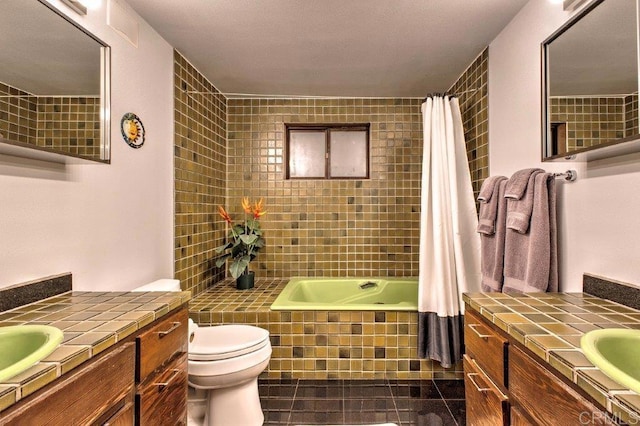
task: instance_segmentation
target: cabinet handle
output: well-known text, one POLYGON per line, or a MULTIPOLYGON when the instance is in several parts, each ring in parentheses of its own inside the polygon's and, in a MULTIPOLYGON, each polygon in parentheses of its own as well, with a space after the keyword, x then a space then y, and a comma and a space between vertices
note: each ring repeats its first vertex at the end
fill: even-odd
POLYGON ((471 324, 467 326, 479 337, 483 339, 487 339, 495 336, 488 334, 481 334, 477 329, 476 331, 476 327, 481 326, 480 324, 471 324))
POLYGON ((170 385, 171 383, 182 371, 181 369, 172 369, 173 373, 169 379, 165 382, 155 383, 153 383, 154 386, 158 386, 160 388, 159 391, 161 391, 166 387, 170 385))
POLYGON ((181 322, 173 322, 171 327, 168 330, 164 331, 158 332, 160 338, 162 338, 166 336, 181 326, 181 322))
POLYGON ((493 390, 490 388, 480 388, 476 381, 473 378, 473 376, 478 376, 481 374, 477 373, 467 373, 467 375, 469 379, 477 390, 477 391, 482 392, 487 392, 493 390))

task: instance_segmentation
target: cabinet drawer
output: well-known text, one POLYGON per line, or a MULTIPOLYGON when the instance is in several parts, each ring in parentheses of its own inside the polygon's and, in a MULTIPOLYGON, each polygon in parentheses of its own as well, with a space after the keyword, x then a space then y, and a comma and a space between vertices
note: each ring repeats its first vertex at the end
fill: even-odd
POLYGON ((163 319, 160 322, 141 334, 136 338, 137 348, 137 359, 136 380, 140 382, 144 381, 148 375, 168 361, 177 354, 186 353, 188 349, 188 313, 186 307, 163 319))
POLYGON ((472 311, 468 310, 465 313, 465 326, 464 331, 465 349, 478 364, 503 391, 508 387, 506 370, 507 366, 507 358, 508 340, 499 334, 487 325, 485 321, 472 311))
POLYGON ((186 402, 187 398, 187 354, 183 354, 172 361, 164 371, 154 376, 152 380, 140 388, 136 396, 137 404, 137 410, 136 417, 139 425, 163 425, 172 426, 186 424, 187 408, 186 402))
POLYGON ((483 371, 465 354, 463 360, 465 376, 465 394, 466 402, 467 424, 475 426, 505 426, 509 425, 509 404, 506 397, 487 377, 483 371))
POLYGON ((133 400, 134 384, 135 346, 132 342, 115 349, 67 374, 50 386, 32 395, 0 417, 0 425, 78 425, 102 423, 105 416, 109 417, 117 410, 133 400))
POLYGON ((514 404, 522 408, 537 424, 553 426, 558 425, 567 425, 592 424, 598 425, 611 424, 600 408, 588 400, 558 378, 522 350, 512 345, 509 350, 509 359, 510 363, 509 374, 509 391, 514 404))

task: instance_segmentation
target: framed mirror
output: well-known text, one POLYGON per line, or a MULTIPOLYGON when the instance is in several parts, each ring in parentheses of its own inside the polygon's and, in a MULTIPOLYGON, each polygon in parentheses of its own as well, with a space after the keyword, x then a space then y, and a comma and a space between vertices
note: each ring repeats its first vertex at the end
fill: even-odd
MULTIPOLYGON (((110 107, 110 51, 107 45, 62 15, 43 0, 2 0, 2 12, 0 16, 0 60, 0 141, 3 147, 28 153, 32 150, 108 163, 110 159, 109 117, 110 107)), ((1 152, 13 154, 13 150, 1 152)))
POLYGON ((574 155, 640 138, 638 124, 638 21, 637 0, 595 0, 580 13, 542 43, 543 73, 543 132, 542 161, 569 158, 574 155))

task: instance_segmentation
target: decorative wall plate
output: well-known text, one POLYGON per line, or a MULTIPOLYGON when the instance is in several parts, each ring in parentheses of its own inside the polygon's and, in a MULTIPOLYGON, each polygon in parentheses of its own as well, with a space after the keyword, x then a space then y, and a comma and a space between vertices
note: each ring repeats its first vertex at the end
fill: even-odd
POLYGON ((124 141, 133 148, 140 148, 144 144, 145 138, 145 129, 139 117, 133 113, 125 113, 121 120, 121 131, 124 141))

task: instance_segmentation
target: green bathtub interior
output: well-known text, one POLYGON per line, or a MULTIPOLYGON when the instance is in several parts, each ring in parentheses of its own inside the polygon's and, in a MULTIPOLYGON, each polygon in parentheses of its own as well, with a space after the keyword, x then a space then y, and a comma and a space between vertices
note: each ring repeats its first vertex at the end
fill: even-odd
POLYGON ((418 283, 417 279, 411 278, 349 278, 345 279, 333 278, 297 278, 291 279, 271 306, 271 310, 350 310, 359 311, 364 310, 387 311, 417 311, 418 283), (361 289, 361 285, 371 282, 377 285, 361 289))

